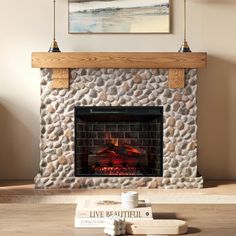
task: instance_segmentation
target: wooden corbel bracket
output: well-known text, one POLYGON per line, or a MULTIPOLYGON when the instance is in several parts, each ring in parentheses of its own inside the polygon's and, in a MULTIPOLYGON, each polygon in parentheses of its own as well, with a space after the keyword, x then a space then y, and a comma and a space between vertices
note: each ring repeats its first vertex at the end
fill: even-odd
POLYGON ((57 69, 52 69, 52 88, 55 89, 68 89, 69 87, 70 81, 69 77, 70 77, 69 73, 69 69, 67 68, 62 68, 64 69, 59 68, 57 69))
POLYGON ((185 86, 185 69, 169 69, 168 82, 169 88, 173 89, 177 89, 184 88, 185 86))

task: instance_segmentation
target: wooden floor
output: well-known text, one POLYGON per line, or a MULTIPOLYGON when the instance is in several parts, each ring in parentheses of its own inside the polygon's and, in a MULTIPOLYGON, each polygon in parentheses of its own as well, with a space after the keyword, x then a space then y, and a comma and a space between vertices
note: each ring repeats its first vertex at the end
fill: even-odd
MULTIPOLYGON (((101 229, 93 229, 95 230, 88 229, 78 230, 73 227, 73 223, 75 208, 76 204, 0 204, 0 236, 73 236, 77 235, 90 236, 104 236, 104 235, 101 229)), ((236 205, 196 205, 198 204, 190 205, 168 205, 162 204, 160 205, 154 205, 155 217, 161 219, 167 218, 174 219, 174 218, 186 220, 189 227, 188 235, 205 236, 236 236, 236 205)))
MULTIPOLYGON (((75 208, 75 204, 86 198, 95 199, 104 199, 115 200, 120 199, 122 190, 118 189, 102 190, 88 190, 84 189, 70 190, 35 190, 32 182, 27 181, 23 182, 10 181, 2 181, 0 184, 0 236, 63 236, 67 235, 100 236, 104 235, 101 230, 82 230, 74 229, 73 224, 73 220, 75 208)), ((150 190, 142 189, 138 190, 140 198, 150 200, 154 207, 155 217, 160 218, 174 218, 186 220, 189 226, 189 230, 188 235, 221 236, 236 236, 236 181, 205 181, 205 189, 192 189, 164 190, 154 189, 150 190)))
MULTIPOLYGON (((71 190, 35 190, 32 182, 30 181, 21 182, 11 181, 2 181, 0 184, 0 203, 76 203, 83 199, 88 197, 93 198, 107 198, 116 200, 120 197, 122 190, 120 189, 114 189, 106 190, 102 189, 90 190, 83 189, 71 190)), ((167 190, 154 189, 150 190, 146 189, 138 190, 140 198, 147 199, 156 204, 176 204, 174 203, 183 204, 236 204, 236 181, 205 181, 205 185, 204 189, 189 189, 167 190)))

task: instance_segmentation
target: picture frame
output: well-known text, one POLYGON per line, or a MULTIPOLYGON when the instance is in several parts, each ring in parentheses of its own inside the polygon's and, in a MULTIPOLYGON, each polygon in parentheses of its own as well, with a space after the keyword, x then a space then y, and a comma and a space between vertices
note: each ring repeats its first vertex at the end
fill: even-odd
POLYGON ((170 33, 170 17, 171 13, 170 8, 170 0, 68 0, 68 32, 71 34, 143 34, 166 34, 170 33))

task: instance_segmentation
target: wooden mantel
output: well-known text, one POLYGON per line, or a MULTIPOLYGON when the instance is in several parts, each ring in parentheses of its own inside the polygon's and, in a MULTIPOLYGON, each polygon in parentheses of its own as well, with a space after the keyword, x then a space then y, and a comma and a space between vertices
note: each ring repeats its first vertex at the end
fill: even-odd
POLYGON ((158 68, 169 69, 169 84, 170 88, 184 88, 184 69, 191 68, 201 68, 206 67, 207 59, 207 54, 201 52, 191 53, 145 52, 76 52, 54 53, 34 52, 32 55, 32 68, 53 68, 53 88, 69 88, 69 69, 76 68, 136 68, 149 69, 158 68))

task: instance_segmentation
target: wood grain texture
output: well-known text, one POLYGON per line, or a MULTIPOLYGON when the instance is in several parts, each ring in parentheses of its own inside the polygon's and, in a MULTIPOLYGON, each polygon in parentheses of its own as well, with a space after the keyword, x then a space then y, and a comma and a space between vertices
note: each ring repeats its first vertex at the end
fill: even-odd
POLYGON ((166 69, 173 68, 179 69, 180 68, 199 68, 206 67, 207 59, 207 54, 199 52, 200 53, 173 53, 163 52, 165 53, 157 52, 75 52, 55 53, 33 52, 32 55, 32 67, 35 68, 143 68, 141 69, 150 68, 162 68, 166 69))
MULTIPOLYGON (((108 195, 110 200, 120 201, 120 197, 123 191, 122 189, 110 189, 109 191, 106 189, 58 189, 36 190, 32 180, 30 181, 15 181, 10 180, 6 181, 0 180, 0 204, 7 203, 55 203, 71 203, 76 204, 82 202, 88 198, 92 200, 102 199, 104 200, 108 195)), ((205 180, 203 189, 172 189, 168 190, 164 189, 147 189, 144 191, 141 189, 135 189, 139 194, 140 199, 146 199, 147 196, 154 203, 171 204, 175 203, 194 204, 217 204, 221 203, 228 204, 236 204, 236 181, 209 181, 205 180)))
POLYGON ((66 88, 65 89, 69 88, 69 69, 53 69, 52 74, 52 80, 53 78, 52 84, 52 88, 55 89, 62 89, 66 88))
POLYGON ((174 89, 184 88, 185 84, 185 69, 169 69, 168 81, 169 87, 169 88, 174 89))
POLYGON ((159 235, 157 234, 164 235, 162 234, 169 235, 179 235, 184 234, 187 232, 188 228, 187 224, 185 221, 173 219, 166 219, 164 220, 160 219, 150 220, 147 219, 143 220, 138 220, 135 222, 131 222, 133 223, 126 222, 126 231, 127 233, 133 235, 142 234, 159 235))
MULTIPOLYGON (((0 235, 3 236, 65 236, 76 236, 80 235, 85 236, 104 236, 103 229, 76 229, 73 227, 75 210, 76 204, 0 204, 0 235)), ((198 236, 236 236, 236 228, 235 224, 236 220, 236 205, 224 204, 226 205, 209 205, 205 204, 179 205, 171 204, 165 205, 159 204, 161 205, 154 205, 153 209, 158 219, 183 219, 188 223, 189 229, 187 235, 198 236)), ((80 198, 78 194, 76 198, 80 198)))

